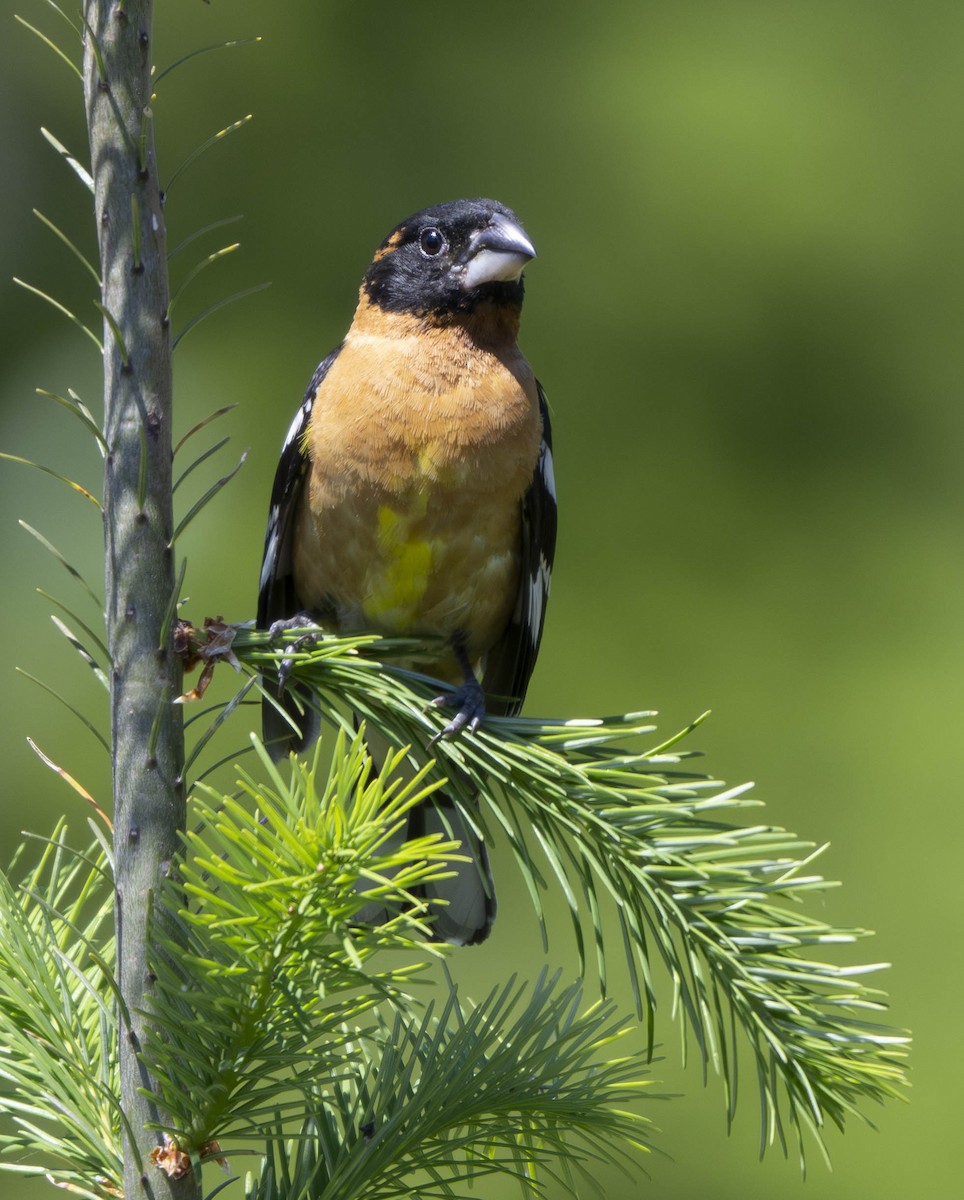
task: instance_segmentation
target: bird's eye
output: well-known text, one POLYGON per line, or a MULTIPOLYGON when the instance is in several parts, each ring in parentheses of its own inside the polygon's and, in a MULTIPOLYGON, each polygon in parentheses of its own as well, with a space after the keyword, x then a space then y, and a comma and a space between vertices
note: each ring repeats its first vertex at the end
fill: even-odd
POLYGON ((445 239, 441 232, 435 227, 429 227, 421 232, 419 240, 420 251, 428 257, 435 257, 443 251, 446 245, 445 239))

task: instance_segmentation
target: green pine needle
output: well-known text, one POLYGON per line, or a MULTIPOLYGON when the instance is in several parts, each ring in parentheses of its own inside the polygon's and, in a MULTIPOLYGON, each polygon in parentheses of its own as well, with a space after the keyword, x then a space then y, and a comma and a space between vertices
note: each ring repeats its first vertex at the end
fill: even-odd
POLYGON ((185 531, 193 520, 204 508, 240 471, 246 460, 248 452, 246 449, 242 454, 236 466, 227 474, 219 479, 207 489, 204 493, 191 507, 178 524, 170 540, 170 545, 174 546, 179 538, 185 531))
POLYGON ((173 453, 175 457, 190 438, 215 420, 231 411, 238 406, 236 402, 221 407, 210 414, 202 420, 190 428, 179 440, 175 446, 173 453))
POLYGON ((225 297, 207 307, 188 321, 172 340, 172 349, 176 348, 187 334, 197 327, 201 322, 230 304, 258 293, 271 285, 268 281, 240 290, 225 297))
POLYGON ((78 636, 56 616, 51 615, 51 619, 57 628, 91 668, 104 689, 109 691, 109 682, 104 666, 109 660, 109 654, 103 640, 86 624, 58 600, 39 587, 36 592, 59 608, 82 629, 88 641, 83 643, 78 636), (94 646, 96 653, 89 648, 90 643, 94 646))
POLYGON ((66 560, 63 554, 42 534, 27 522, 21 519, 17 522, 22 528, 39 542, 64 568, 73 579, 84 589, 99 611, 103 613, 103 602, 98 597, 79 570, 66 560))
POLYGON ((93 178, 89 170, 81 164, 51 132, 45 128, 41 126, 41 134, 51 146, 64 160, 74 172, 89 192, 93 195, 94 189, 93 178))
POLYGON ((79 318, 75 314, 46 292, 14 276, 14 283, 42 299, 66 317, 83 333, 89 338, 102 354, 104 345, 94 332, 79 318))
POLYGON ((171 316, 179 299, 192 282, 207 268, 240 248, 240 243, 233 243, 223 247, 200 260, 186 275, 170 299, 168 306, 168 320, 171 316))
POLYGON ((50 38, 44 33, 17 14, 14 14, 14 19, 46 45, 50 50, 68 66, 79 80, 83 78, 80 66, 50 38))
POLYGON ((235 214, 209 223, 197 229, 183 239, 169 251, 167 256, 169 263, 183 249, 208 233, 214 230, 239 221, 243 219, 242 215, 235 214))
POLYGON ((86 716, 83 711, 71 703, 54 687, 46 683, 20 667, 15 667, 16 673, 29 680, 55 699, 83 725, 96 739, 105 751, 110 755, 110 747, 106 738, 96 723, 86 716))
POLYGON ((62 474, 43 464, 9 453, 0 451, 0 459, 28 466, 44 473, 65 484, 80 495, 89 500, 98 510, 102 510, 102 506, 99 500, 86 488, 62 474))
POLYGON ((261 39, 260 34, 249 38, 231 40, 198 48, 188 53, 156 73, 154 81, 155 88, 164 77, 185 63, 199 56, 215 51, 260 43, 261 39))
POLYGON ((78 418, 88 433, 92 435, 98 446, 102 457, 106 456, 107 443, 87 407, 72 389, 68 389, 69 399, 40 388, 36 388, 36 394, 55 401, 78 418))
POLYGON ((75 257, 92 277, 98 289, 102 286, 100 276, 97 270, 86 256, 63 231, 35 207, 33 213, 75 257))
POLYGON ((209 149, 243 127, 253 119, 253 114, 246 114, 245 116, 233 122, 212 135, 190 153, 182 163, 178 166, 170 177, 164 190, 166 196, 170 196, 171 190, 177 179, 202 155, 209 149))
POLYGON ((176 492, 180 486, 196 468, 222 448, 229 442, 231 436, 225 436, 200 454, 181 474, 175 481, 172 488, 172 492, 176 492))

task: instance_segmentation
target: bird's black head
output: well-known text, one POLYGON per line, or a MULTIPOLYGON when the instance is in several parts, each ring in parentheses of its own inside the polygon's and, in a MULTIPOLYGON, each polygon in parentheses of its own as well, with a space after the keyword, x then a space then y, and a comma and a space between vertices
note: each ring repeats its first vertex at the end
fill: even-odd
POLYGON ((473 199, 448 202, 424 210, 403 221, 380 246, 361 286, 369 302, 388 312, 405 312, 420 316, 444 316, 470 312, 484 301, 500 306, 520 306, 523 298, 522 270, 536 253, 513 210, 490 199, 473 199))

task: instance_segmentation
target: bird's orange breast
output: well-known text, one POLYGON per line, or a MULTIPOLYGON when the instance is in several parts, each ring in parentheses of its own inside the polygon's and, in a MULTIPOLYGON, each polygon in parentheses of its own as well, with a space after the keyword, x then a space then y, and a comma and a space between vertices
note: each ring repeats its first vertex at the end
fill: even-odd
POLYGON ((360 309, 343 347, 320 388, 314 404, 307 445, 311 466, 295 539, 295 583, 306 608, 334 605, 341 627, 371 629, 389 634, 466 635, 470 658, 477 661, 502 633, 515 600, 519 570, 521 500, 532 478, 542 435, 534 374, 511 337, 455 325, 428 328, 418 318, 360 309))

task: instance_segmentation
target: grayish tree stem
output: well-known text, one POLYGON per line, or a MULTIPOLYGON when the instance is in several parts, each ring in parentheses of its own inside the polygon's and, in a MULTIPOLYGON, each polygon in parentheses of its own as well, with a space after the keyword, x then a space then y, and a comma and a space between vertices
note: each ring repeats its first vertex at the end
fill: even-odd
POLYGON ((149 906, 178 849, 185 818, 181 710, 170 702, 180 693, 180 666, 174 655, 168 618, 175 581, 172 546, 171 448, 172 389, 165 226, 150 122, 153 0, 86 0, 85 94, 103 284, 106 463, 104 485, 107 621, 111 676, 117 956, 119 982, 129 1021, 122 1014, 119 1044, 122 1104, 130 1132, 124 1139, 126 1200, 192 1200, 201 1194, 196 1172, 174 1181, 149 1160, 159 1134, 144 1127, 160 1115, 137 1090, 150 1085, 138 1056, 151 990, 147 943, 149 906))

